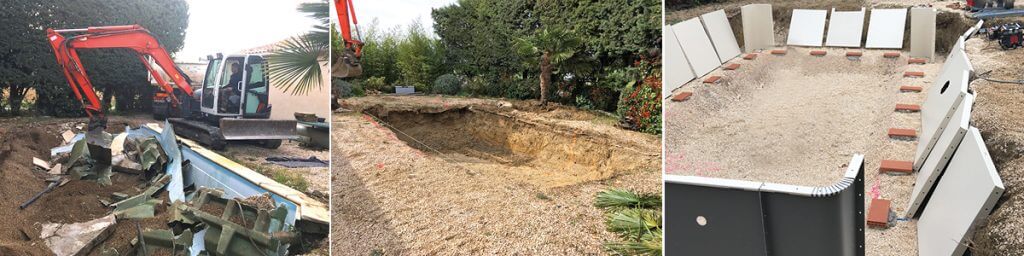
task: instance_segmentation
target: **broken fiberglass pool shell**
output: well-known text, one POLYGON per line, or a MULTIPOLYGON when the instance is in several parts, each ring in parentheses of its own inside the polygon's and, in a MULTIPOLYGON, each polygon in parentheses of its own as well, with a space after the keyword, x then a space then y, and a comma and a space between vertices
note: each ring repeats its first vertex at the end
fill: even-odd
POLYGON ((141 128, 129 129, 120 134, 64 135, 66 144, 50 150, 53 165, 45 161, 35 161, 35 166, 43 171, 58 175, 45 190, 21 207, 33 207, 32 202, 72 180, 83 180, 108 186, 122 179, 111 180, 114 175, 141 175, 148 179, 140 193, 132 195, 115 192, 111 200, 99 199, 112 213, 102 219, 77 223, 53 223, 44 225, 44 233, 40 234, 51 251, 60 255, 98 250, 104 253, 118 253, 117 249, 106 246, 103 242, 110 237, 135 237, 131 249, 146 255, 162 250, 171 250, 192 256, 204 250, 214 255, 284 255, 290 250, 299 250, 295 243, 305 236, 326 237, 329 220, 326 206, 293 189, 289 188, 185 139, 178 140, 169 123, 163 129, 154 123, 141 128), (116 234, 125 231, 112 225, 122 220, 147 220, 158 216, 166 221, 162 227, 174 229, 155 229, 138 227, 135 231, 127 230, 128 234, 116 234), (264 198, 259 206, 248 204, 254 198, 264 198), (92 153, 101 150, 98 158, 92 153))

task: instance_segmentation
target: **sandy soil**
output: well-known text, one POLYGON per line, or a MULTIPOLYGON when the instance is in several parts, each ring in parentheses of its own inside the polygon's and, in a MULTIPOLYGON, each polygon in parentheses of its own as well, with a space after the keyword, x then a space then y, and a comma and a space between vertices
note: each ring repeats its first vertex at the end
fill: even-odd
MULTIPOLYGON (((50 255, 49 250, 38 237, 42 223, 74 223, 92 220, 109 214, 110 210, 100 203, 100 199, 111 200, 111 194, 115 192, 134 194, 142 192, 137 186, 144 182, 137 176, 114 172, 112 177, 113 185, 104 187, 94 182, 75 180, 53 190, 25 209, 20 211, 17 206, 44 188, 46 175, 32 168, 32 156, 49 160, 49 148, 61 145, 60 133, 85 120, 81 119, 20 118, 7 118, 0 121, 0 136, 3 145, 0 149, 0 164, 3 168, 0 174, 0 214, 7 216, 0 221, 0 254, 35 255, 50 255)), ((96 248, 115 248, 122 251, 129 247, 130 240, 129 235, 118 232, 96 248)), ((141 123, 135 118, 111 117, 108 131, 113 132, 123 131, 125 124, 137 125, 141 123)), ((118 231, 131 231, 131 235, 135 234, 135 221, 123 221, 116 224, 113 228, 118 231)), ((142 221, 142 228, 167 228, 158 222, 142 221)), ((89 255, 96 255, 100 252, 96 249, 89 255)), ((161 208, 158 214, 164 215, 166 211, 161 208)))
POLYGON ((349 98, 343 105, 350 111, 333 116, 332 249, 333 254, 360 255, 376 252, 399 255, 468 254, 599 254, 603 243, 615 237, 604 230, 601 211, 592 206, 595 193, 610 186, 657 193, 661 190, 659 165, 659 137, 619 129, 603 115, 560 107, 539 108, 529 106, 530 102, 424 96, 390 97, 349 98))
MULTIPOLYGON (((693 91, 695 95, 684 103, 666 103, 666 173, 704 176, 810 186, 827 186, 839 180, 853 154, 864 154, 868 200, 875 195, 892 200, 896 212, 904 212, 914 180, 913 176, 877 175, 880 159, 912 159, 917 141, 892 140, 885 135, 888 128, 918 128, 920 116, 916 113, 897 113, 892 108, 898 103, 921 104, 925 93, 899 93, 900 85, 919 85, 927 89, 942 64, 906 65, 907 58, 886 59, 881 56, 884 51, 867 50, 859 62, 846 59, 844 49, 829 49, 826 57, 810 57, 808 48, 790 48, 786 56, 763 54, 753 61, 733 60, 744 65, 737 71, 716 71, 711 75, 722 75, 726 81, 715 85, 702 85, 699 79, 686 85, 680 90, 693 91), (902 78, 903 71, 925 71, 926 78, 902 78)), ((868 255, 904 255, 916 253, 916 225, 902 222, 895 227, 884 231, 871 229, 866 232, 868 255)))
MULTIPOLYGON (((1024 85, 992 82, 981 79, 972 81, 971 87, 977 96, 972 115, 972 125, 979 128, 1006 189, 997 206, 984 226, 980 226, 973 239, 977 247, 974 255, 1014 255, 1024 251, 1024 189, 1024 110, 1020 107, 1024 85)), ((1024 49, 1002 51, 995 41, 977 38, 966 41, 967 52, 978 74, 992 71, 984 77, 1000 80, 1021 80, 1024 67, 1018 63, 1024 56, 1024 49)))

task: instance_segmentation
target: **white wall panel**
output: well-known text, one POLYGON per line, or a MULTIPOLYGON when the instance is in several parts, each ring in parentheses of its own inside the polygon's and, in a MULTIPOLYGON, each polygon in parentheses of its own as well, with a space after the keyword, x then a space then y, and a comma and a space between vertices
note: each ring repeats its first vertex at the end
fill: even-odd
POLYGON ((701 15, 701 19, 717 52, 721 64, 724 63, 732 59, 741 54, 741 51, 738 44, 725 12, 722 10, 718 10, 701 15))
POLYGON ((903 38, 906 25, 906 19, 907 9, 872 9, 870 17, 867 38, 865 48, 880 48, 901 49, 903 46, 903 38))

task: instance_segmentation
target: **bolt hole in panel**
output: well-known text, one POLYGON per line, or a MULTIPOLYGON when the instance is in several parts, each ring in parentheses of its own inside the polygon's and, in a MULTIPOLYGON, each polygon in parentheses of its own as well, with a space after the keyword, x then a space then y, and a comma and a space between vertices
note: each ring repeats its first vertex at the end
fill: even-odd
POLYGON ((985 220, 1004 191, 1004 187, 978 129, 971 127, 953 156, 942 178, 935 187, 932 198, 924 209, 918 222, 918 250, 920 255, 963 255, 967 248, 968 241, 977 226, 985 220))
POLYGON ((701 15, 700 17, 709 35, 721 63, 724 63, 742 54, 725 12, 722 10, 718 10, 701 15))
POLYGON ((665 175, 665 255, 864 255, 864 206, 863 155, 855 155, 850 162, 843 178, 836 183, 825 187, 811 187, 692 176, 665 175), (701 217, 705 225, 701 226, 701 217))
POLYGON ((825 25, 827 14, 827 10, 816 10, 794 9, 792 12, 792 17, 787 41, 787 45, 810 46, 818 47, 822 46, 824 35, 825 25))
POLYGON ((900 49, 903 47, 903 40, 906 23, 906 19, 907 9, 872 9, 871 11, 866 43, 864 48, 877 48, 900 49))
POLYGON ((662 95, 665 97, 671 97, 671 91, 692 80, 696 77, 675 35, 668 25, 662 28, 663 40, 663 64, 664 82, 662 95))
POLYGON ((744 38, 744 51, 750 53, 771 48, 775 46, 774 35, 774 23, 772 11, 772 6, 769 4, 749 4, 741 7, 742 26, 744 38))
POLYGON ((865 9, 863 8, 859 11, 837 11, 833 8, 829 23, 825 46, 846 47, 860 47, 863 31, 865 9))
POLYGON ((957 108, 956 112, 941 133, 936 136, 936 141, 935 146, 924 162, 918 173, 917 179, 914 186, 906 216, 911 217, 919 217, 921 207, 927 203, 935 183, 941 179, 946 166, 965 135, 968 131, 971 117, 972 104, 974 99, 973 95, 967 94, 964 99, 957 108))
POLYGON ((969 77, 973 68, 962 47, 962 43, 958 40, 942 68, 941 72, 928 92, 921 111, 921 131, 917 147, 914 160, 914 169, 919 170, 927 157, 934 147, 937 139, 936 135, 940 134, 952 116, 956 112, 956 108, 968 93, 969 77))
POLYGON ((693 69, 696 76, 704 76, 722 64, 719 59, 716 52, 698 17, 672 25, 673 32, 676 36, 685 56, 693 69))

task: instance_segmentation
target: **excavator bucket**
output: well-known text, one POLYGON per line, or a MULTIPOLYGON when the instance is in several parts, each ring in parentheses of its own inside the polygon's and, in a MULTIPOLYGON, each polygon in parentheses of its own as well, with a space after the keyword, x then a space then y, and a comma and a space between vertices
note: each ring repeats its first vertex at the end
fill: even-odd
POLYGON ((342 55, 337 58, 333 63, 332 70, 332 76, 340 78, 356 77, 360 76, 362 72, 362 68, 358 58, 353 51, 349 50, 345 50, 342 55))
POLYGON ((229 140, 272 140, 297 139, 298 135, 296 131, 297 122, 294 120, 280 120, 258 119, 239 119, 225 118, 220 120, 220 131, 224 139, 229 140))

